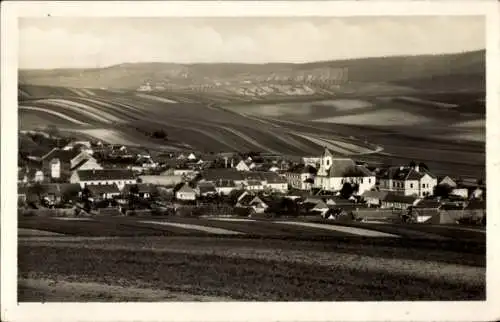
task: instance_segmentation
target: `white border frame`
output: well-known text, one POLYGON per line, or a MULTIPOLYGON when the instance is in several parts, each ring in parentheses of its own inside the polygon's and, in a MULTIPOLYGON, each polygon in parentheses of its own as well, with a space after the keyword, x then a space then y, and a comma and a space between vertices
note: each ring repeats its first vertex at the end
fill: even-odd
POLYGON ((53 320, 70 321, 130 321, 149 320, 188 321, 261 321, 265 320, 282 321, 288 320, 299 321, 390 321, 443 320, 454 321, 497 320, 500 316, 499 302, 494 290, 500 290, 499 247, 495 242, 499 221, 494 211, 500 207, 496 182, 500 175, 500 136, 497 121, 500 117, 498 64, 499 52, 499 7, 496 1, 402 1, 386 2, 382 1, 330 2, 318 1, 298 2, 274 1, 180 2, 138 2, 28 1, 2 2, 1 21, 2 42, 1 161, 1 270, 1 321, 49 321, 53 320), (17 182, 16 176, 17 168, 16 154, 17 148, 17 17, 45 16, 49 13, 53 16, 79 16, 110 17, 133 16, 168 17, 179 16, 191 17, 226 16, 368 16, 455 15, 485 15, 487 23, 487 174, 488 196, 487 205, 488 219, 487 302, 348 302, 220 303, 165 303, 71 304, 17 304, 17 200, 16 196, 17 182))

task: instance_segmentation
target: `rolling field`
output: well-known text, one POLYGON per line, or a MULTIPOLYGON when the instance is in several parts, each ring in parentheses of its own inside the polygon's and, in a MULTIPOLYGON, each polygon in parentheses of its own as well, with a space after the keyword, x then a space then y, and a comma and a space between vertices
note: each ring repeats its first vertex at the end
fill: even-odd
MULTIPOLYGON (((150 148, 177 150, 181 148, 199 150, 204 152, 251 151, 269 152, 295 156, 320 154, 326 146, 339 155, 347 155, 371 162, 386 162, 390 159, 394 164, 407 163, 413 160, 424 162, 438 175, 483 177, 485 173, 485 121, 483 112, 465 113, 461 110, 460 96, 468 107, 471 101, 481 104, 481 94, 461 93, 458 98, 448 94, 422 94, 421 100, 438 100, 457 107, 444 109, 426 104, 407 103, 394 96, 341 97, 312 101, 279 103, 237 102, 232 95, 227 97, 231 102, 219 106, 210 94, 183 92, 175 93, 163 92, 141 93, 126 91, 120 93, 103 90, 40 89, 35 86, 20 87, 25 96, 20 102, 19 117, 20 129, 31 129, 40 124, 54 124, 61 128, 86 137, 94 137, 110 143, 146 146, 150 148), (154 141, 143 132, 162 128, 168 135, 168 142, 154 141)), ((421 97, 415 94, 411 97, 421 97)))
POLYGON ((184 218, 176 217, 160 218, 100 217, 83 220, 67 220, 31 217, 19 219, 19 301, 60 300, 72 290, 80 289, 66 300, 97 301, 118 301, 132 298, 136 301, 192 300, 201 301, 228 300, 313 300, 317 301, 348 300, 480 300, 485 299, 485 254, 484 231, 419 225, 364 224, 360 223, 339 225, 321 220, 305 221, 301 219, 291 221, 255 220, 231 218, 184 218))

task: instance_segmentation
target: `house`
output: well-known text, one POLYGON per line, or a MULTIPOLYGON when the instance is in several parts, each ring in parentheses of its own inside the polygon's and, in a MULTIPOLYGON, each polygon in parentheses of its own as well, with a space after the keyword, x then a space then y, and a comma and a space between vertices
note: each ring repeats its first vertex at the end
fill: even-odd
POLYGON ((70 171, 97 169, 102 169, 102 167, 98 164, 96 159, 91 156, 87 151, 80 151, 76 149, 66 150, 55 148, 42 157, 42 165, 44 172, 48 174, 52 178, 61 178, 62 176, 69 175, 70 171))
POLYGON ((187 157, 188 160, 193 161, 197 160, 198 159, 194 153, 190 153, 187 157))
POLYGON ((100 169, 96 170, 78 170, 73 173, 70 178, 70 183, 76 183, 80 184, 82 188, 86 186, 93 185, 109 185, 116 184, 119 190, 122 190, 125 184, 133 184, 137 183, 136 179, 132 171, 127 169, 100 169))
POLYGON ((22 168, 18 170, 18 181, 19 183, 38 182, 43 182, 45 178, 45 176, 42 170, 37 169, 33 168, 22 168))
POLYGON ((416 196, 420 198, 433 195, 434 189, 437 184, 437 177, 431 173, 426 169, 421 169, 418 165, 413 167, 407 166, 395 167, 391 167, 381 174, 379 188, 382 191, 386 191, 405 196, 416 196))
POLYGON ((310 166, 315 168, 319 166, 321 162, 321 157, 311 156, 307 157, 303 157, 302 159, 302 163, 307 166, 310 166))
POLYGON ((177 200, 188 201, 195 201, 196 199, 196 191, 192 188, 186 183, 185 183, 176 191, 175 195, 177 200))
POLYGON ((246 189, 250 191, 261 191, 265 189, 265 187, 260 180, 247 180, 244 185, 245 189, 246 189))
POLYGON ((442 178, 438 184, 438 185, 443 186, 447 186, 451 188, 455 188, 457 187, 457 183, 450 177, 448 176, 444 176, 446 177, 442 178))
POLYGON ((228 168, 221 169, 206 169, 201 172, 202 181, 206 181, 215 183, 220 180, 229 180, 234 182, 237 187, 241 187, 245 181, 245 178, 242 173, 234 169, 228 168))
POLYGON ((126 184, 123 189, 122 192, 123 195, 129 195, 134 188, 137 189, 136 194, 141 198, 146 199, 150 198, 153 191, 154 191, 154 187, 152 184, 144 183, 138 183, 136 184, 126 184))
POLYGON ((199 182, 197 187, 198 195, 205 197, 209 196, 213 196, 217 194, 217 192, 216 188, 214 184, 210 182, 199 182))
POLYGON ((414 203, 419 199, 415 196, 411 196, 400 195, 392 193, 387 193, 387 194, 383 200, 381 200, 381 208, 389 208, 403 210, 408 208, 414 205, 414 203))
POLYGON ((193 177, 197 175, 198 173, 198 172, 192 169, 184 168, 180 169, 173 169, 173 175, 178 176, 193 177))
POLYGON ((241 160, 236 166, 236 170, 241 171, 250 171, 250 167, 249 164, 248 164, 243 160, 241 160))
MULTIPOLYGON (((77 184, 73 184, 63 183, 62 184, 56 183, 52 183, 50 184, 42 184, 38 193, 41 198, 45 200, 50 204, 58 203, 65 199, 69 199, 78 197, 81 191, 81 187, 77 184)), ((27 191, 33 191, 34 187, 29 187, 27 191)))
POLYGON ((263 213, 268 209, 270 205, 264 201, 262 197, 256 196, 249 202, 249 205, 251 209, 252 209, 254 213, 263 213))
POLYGON ((387 191, 365 191, 361 196, 369 207, 380 207, 382 203, 383 199, 384 200, 388 193, 387 191))
POLYGON ((288 190, 288 183, 286 179, 273 172, 262 172, 261 175, 264 180, 264 184, 265 188, 270 189, 270 190, 282 193, 286 193, 288 190))
POLYGON ((300 164, 291 168, 285 172, 285 177, 289 185, 293 188, 301 190, 310 190, 314 182, 314 174, 316 173, 316 169, 313 166, 304 164, 300 164))
MULTIPOLYGON (((439 201, 430 199, 420 199, 422 200, 417 200, 412 208, 412 213, 416 216, 417 222, 421 223, 429 221, 432 217, 440 216, 440 212, 441 204, 439 201)), ((450 206, 446 206, 445 209, 450 209, 450 206)))
POLYGON ((374 188, 376 184, 376 179, 375 174, 368 170, 365 166, 356 164, 352 159, 343 157, 335 156, 326 148, 321 159, 320 166, 314 181, 314 186, 328 191, 340 191, 345 183, 355 184, 359 187, 357 193, 361 194, 374 188))
POLYGON ((140 182, 147 184, 151 184, 161 186, 175 186, 175 185, 180 183, 184 180, 183 176, 175 175, 142 175, 138 178, 142 181, 140 182))
POLYGON ((219 180, 215 182, 215 188, 218 194, 221 195, 229 195, 232 191, 237 189, 237 187, 234 181, 232 180, 219 180))
POLYGON ((104 168, 99 164, 95 158, 91 157, 90 157, 80 161, 80 162, 76 164, 70 169, 71 171, 84 170, 93 170, 95 169, 100 170, 104 168))
POLYGON ((116 183, 111 183, 113 184, 92 185, 88 185, 87 187, 90 193, 91 198, 89 199, 96 200, 107 200, 115 198, 113 197, 117 197, 120 195, 120 191, 116 183))
POLYGON ((245 191, 237 198, 237 202, 235 206, 236 207, 250 207, 250 202, 254 199, 255 195, 254 194, 247 191, 245 191))

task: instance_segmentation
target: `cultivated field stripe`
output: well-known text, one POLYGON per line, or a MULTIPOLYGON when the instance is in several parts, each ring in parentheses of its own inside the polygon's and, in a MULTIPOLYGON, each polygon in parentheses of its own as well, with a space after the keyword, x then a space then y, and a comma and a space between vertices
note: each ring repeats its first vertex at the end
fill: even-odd
POLYGON ((66 107, 71 107, 77 111, 81 112, 85 112, 90 115, 100 120, 105 120, 109 123, 114 122, 122 122, 122 119, 101 110, 87 105, 71 101, 72 100, 58 99, 48 99, 43 101, 59 106, 66 107))
POLYGON ((377 231, 359 228, 343 226, 339 226, 326 224, 321 224, 301 222, 278 221, 274 221, 274 223, 281 224, 297 225, 300 226, 315 228, 341 232, 349 234, 370 237, 401 237, 398 235, 390 234, 377 231))
POLYGON ((86 116, 97 121, 106 123, 110 123, 112 122, 108 120, 99 116, 99 113, 94 113, 80 107, 72 105, 73 104, 68 104, 65 102, 55 101, 52 99, 45 99, 37 101, 38 102, 46 104, 50 106, 60 107, 66 109, 68 109, 86 116))
POLYGON ((65 120, 69 121, 75 124, 84 125, 88 125, 88 123, 83 122, 63 114, 59 112, 53 111, 45 108, 28 106, 19 106, 20 111, 21 110, 30 110, 37 111, 53 115, 65 120))
POLYGON ((133 119, 138 119, 143 116, 141 115, 136 115, 139 113, 132 113, 128 111, 131 109, 124 110, 124 108, 116 104, 112 104, 95 98, 79 98, 79 101, 87 102, 88 103, 92 103, 111 110, 116 113, 119 113, 133 119))
POLYGON ((79 89, 87 95, 91 96, 95 96, 95 92, 94 94, 91 90, 85 88, 81 88, 79 89))
POLYGON ((221 128, 222 128, 236 135, 255 146, 260 148, 264 150, 273 153, 278 154, 280 153, 276 151, 259 143, 253 139, 242 133, 234 129, 227 127, 222 126, 221 128))
POLYGON ((208 218, 206 219, 217 221, 237 222, 254 222, 257 221, 253 219, 239 218, 208 218))
POLYGON ((144 98, 161 102, 166 103, 170 103, 170 104, 174 103, 178 103, 179 102, 162 97, 147 94, 139 93, 134 94, 139 97, 144 98))
POLYGON ((55 217, 53 218, 57 220, 72 221, 94 221, 94 219, 85 217, 80 218, 76 217, 55 217))
POLYGON ((169 226, 177 227, 181 228, 201 231, 215 234, 228 235, 239 235, 244 233, 228 230, 220 228, 210 227, 198 225, 167 222, 161 221, 138 221, 141 223, 149 224, 153 224, 169 226))
POLYGON ((121 134, 115 130, 101 129, 82 129, 80 130, 74 130, 74 131, 85 134, 111 144, 120 144, 132 146, 136 146, 140 145, 129 140, 121 134))
POLYGON ((18 235, 19 237, 28 236, 32 236, 30 237, 37 236, 65 236, 65 235, 61 233, 57 233, 45 230, 34 229, 22 228, 18 228, 18 235))
POLYGON ((342 154, 347 155, 353 154, 351 152, 345 149, 339 147, 335 145, 331 144, 331 142, 325 140, 320 138, 315 138, 310 136, 295 132, 294 134, 301 137, 311 141, 312 142, 316 144, 321 146, 325 146, 330 149, 342 154))

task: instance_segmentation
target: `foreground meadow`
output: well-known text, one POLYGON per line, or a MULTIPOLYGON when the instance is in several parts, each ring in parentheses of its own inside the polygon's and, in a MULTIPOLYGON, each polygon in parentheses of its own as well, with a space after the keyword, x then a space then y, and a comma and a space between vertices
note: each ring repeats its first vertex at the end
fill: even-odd
POLYGON ((196 225, 242 232, 247 234, 233 235, 210 233, 172 226, 144 224, 142 219, 109 219, 97 222, 56 220, 59 234, 43 233, 35 228, 47 230, 52 225, 48 219, 37 222, 22 220, 18 248, 18 295, 19 301, 216 301, 225 300, 296 301, 345 301, 349 300, 372 301, 397 300, 483 300, 485 296, 485 280, 486 260, 484 243, 477 237, 461 240, 460 236, 468 233, 438 228, 413 228, 366 226, 371 230, 383 231, 401 235, 397 238, 354 236, 344 233, 277 223, 225 222, 192 219, 186 220, 174 219, 175 224, 196 225), (430 238, 438 235, 446 238, 430 238), (422 238, 425 233, 429 238, 422 238))

